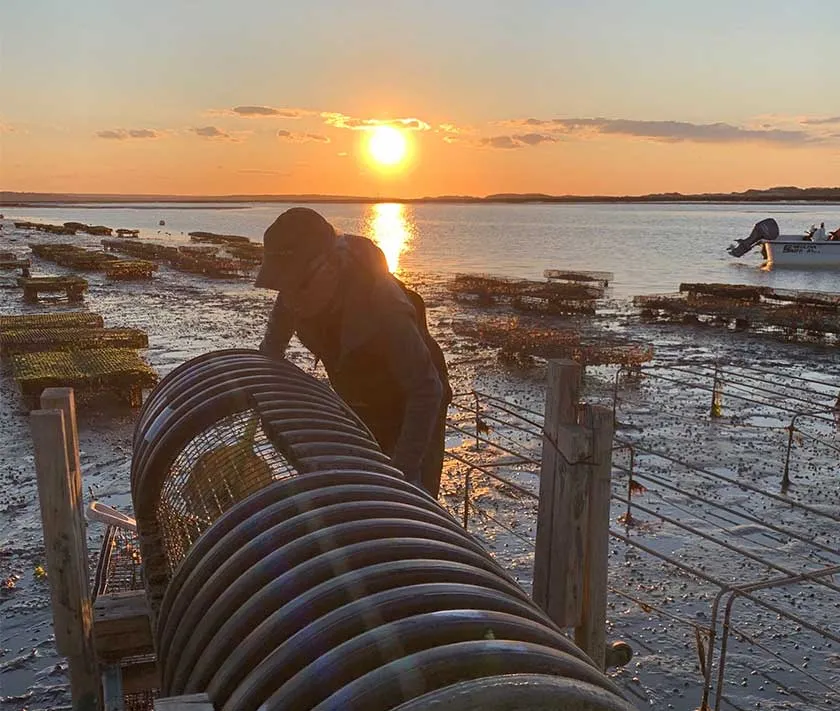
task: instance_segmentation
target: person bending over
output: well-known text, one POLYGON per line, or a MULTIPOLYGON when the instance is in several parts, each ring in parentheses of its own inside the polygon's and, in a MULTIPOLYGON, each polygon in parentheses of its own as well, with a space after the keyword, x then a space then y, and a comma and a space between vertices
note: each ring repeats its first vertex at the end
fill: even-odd
POLYGON ((254 285, 278 292, 260 350, 274 358, 283 358, 293 333, 324 365, 333 388, 369 428, 383 450, 411 482, 421 485, 436 498, 438 494, 443 460, 446 410, 452 395, 442 350, 427 331, 424 300, 390 273, 383 253, 369 238, 352 235, 339 235, 319 213, 308 208, 294 207, 281 214, 265 232, 263 261, 254 285))

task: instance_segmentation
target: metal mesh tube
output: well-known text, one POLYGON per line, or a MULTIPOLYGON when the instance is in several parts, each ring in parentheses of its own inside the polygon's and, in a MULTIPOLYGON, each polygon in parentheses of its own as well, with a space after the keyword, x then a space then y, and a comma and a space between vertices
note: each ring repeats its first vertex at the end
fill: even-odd
POLYGON ((146 402, 135 433, 132 490, 164 696, 206 692, 217 709, 241 711, 271 709, 417 709, 446 704, 447 711, 462 709, 586 709, 594 711, 629 711, 620 691, 554 624, 472 536, 426 492, 402 479, 359 418, 328 388, 287 362, 275 362, 255 351, 232 350, 208 354, 170 372, 146 402))

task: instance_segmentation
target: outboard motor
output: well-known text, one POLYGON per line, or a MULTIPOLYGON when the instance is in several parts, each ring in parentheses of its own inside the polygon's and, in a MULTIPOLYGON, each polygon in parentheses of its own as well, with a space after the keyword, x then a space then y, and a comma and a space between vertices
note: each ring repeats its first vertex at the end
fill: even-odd
POLYGON ((767 218, 755 224, 754 228, 748 237, 737 241, 727 249, 732 256, 741 257, 749 251, 757 244, 762 241, 772 241, 778 238, 780 233, 778 224, 774 218, 767 218))

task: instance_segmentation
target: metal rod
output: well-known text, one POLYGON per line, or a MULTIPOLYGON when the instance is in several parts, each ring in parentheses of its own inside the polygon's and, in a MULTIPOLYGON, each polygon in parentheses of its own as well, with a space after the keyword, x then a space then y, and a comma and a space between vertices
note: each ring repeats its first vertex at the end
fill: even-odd
MULTIPOLYGON (((787 400, 792 400, 806 403, 817 406, 821 410, 825 405, 803 397, 789 394, 789 393, 755 385, 751 385, 747 386, 729 379, 725 381, 733 386, 742 387, 749 387, 754 391, 767 393, 773 395, 785 398, 787 400)), ((740 373, 735 373, 736 377, 740 377, 753 382, 766 382, 766 378, 751 377, 740 373)), ((716 367, 716 375, 722 376, 726 371, 722 368, 718 371, 716 367)), ((780 385, 784 388, 793 388, 793 385, 780 385)), ((683 371, 681 367, 676 367, 675 370, 683 371)), ((797 388, 797 392, 801 392, 801 388, 797 388)), ((697 372, 692 374, 699 375, 697 372)))
POLYGON ((790 506, 810 513, 817 516, 828 518, 835 521, 840 522, 840 516, 793 500, 773 492, 765 491, 751 484, 716 473, 704 468, 694 467, 676 457, 640 446, 636 444, 636 451, 652 455, 680 465, 692 471, 701 473, 712 478, 732 484, 744 490, 751 491, 775 500, 790 506))
POLYGON ((662 616, 684 624, 702 632, 708 633, 708 628, 693 621, 685 618, 680 617, 646 601, 637 598, 627 593, 612 587, 608 587, 610 592, 620 597, 624 598, 637 604, 647 610, 652 610, 657 612, 662 616))
POLYGON ((469 522, 470 491, 470 484, 472 467, 468 467, 465 477, 464 502, 463 523, 464 530, 468 530, 469 522))
MULTIPOLYGON (((489 439, 482 439, 483 442, 505 453, 519 458, 525 463, 530 463, 535 465, 539 465, 539 461, 515 451, 507 448, 489 439)), ((474 433, 449 423, 447 425, 447 429, 467 436, 472 437, 474 433)))
POLYGON ((805 670, 797 667, 796 663, 789 660, 784 657, 741 630, 732 625, 730 627, 731 633, 742 638, 744 640, 766 652, 789 667, 796 668, 799 673, 807 677, 821 686, 833 695, 838 696, 838 690, 822 681, 817 677, 805 670))
MULTIPOLYGON (((749 593, 763 589, 767 589, 773 585, 766 586, 758 583, 753 585, 732 589, 727 604, 722 628, 721 647, 718 678, 716 690, 715 711, 719 709, 723 688, 728 636, 730 629, 730 620, 734 602, 740 597, 745 597, 766 608, 796 622, 803 627, 840 644, 840 637, 833 635, 825 629, 820 629, 805 619, 784 610, 773 604, 754 597, 749 593)), ((834 575, 840 570, 840 565, 831 569, 831 573, 822 572, 823 574, 834 575)))
MULTIPOLYGON (((792 577, 799 575, 808 575, 802 572, 790 570, 776 563, 767 560, 747 550, 721 540, 696 528, 671 517, 655 512, 640 504, 636 504, 637 508, 679 528, 718 545, 726 549, 739 554, 747 558, 792 577)), ((813 580, 813 582, 820 584, 840 594, 840 586, 822 581, 813 580)), ((625 501, 615 493, 612 498, 621 501, 625 501)))
MULTIPOLYGON (((756 583, 740 588, 740 595, 794 620, 794 616, 754 597, 749 590, 770 589, 776 587, 782 587, 816 577, 833 575, 840 571, 840 566, 833 566, 813 573, 782 577, 756 583)), ((708 674, 705 680, 701 704, 702 709, 707 708, 708 699, 711 688, 711 673, 714 654, 714 643, 716 632, 718 609, 723 596, 739 589, 735 586, 725 584, 713 600, 710 619, 710 641, 708 651, 707 665, 708 674)), ((819 634, 826 635, 826 631, 818 628, 813 630, 819 634)), ((806 622, 805 627, 810 629, 811 625, 806 622)))
MULTIPOLYGON (((837 548, 821 544, 812 538, 781 527, 748 513, 742 513, 725 505, 702 496, 699 494, 675 487, 647 472, 636 472, 635 477, 652 481, 663 488, 679 493, 688 494, 697 500, 723 510, 748 521, 758 524, 783 535, 804 542, 812 544, 827 552, 837 554, 837 548)), ((615 469, 624 470, 619 466, 614 464, 615 469)), ((718 518, 734 523, 728 519, 718 516, 718 518)))
POLYGON ((512 488, 527 497, 538 500, 538 494, 530 491, 518 484, 488 470, 487 469, 451 452, 446 452, 446 456, 468 465, 474 469, 512 488))

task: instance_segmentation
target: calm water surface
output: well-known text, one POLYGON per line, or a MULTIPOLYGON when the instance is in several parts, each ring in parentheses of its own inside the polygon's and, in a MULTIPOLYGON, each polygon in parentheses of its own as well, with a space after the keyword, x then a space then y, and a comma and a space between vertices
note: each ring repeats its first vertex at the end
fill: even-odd
MULTIPOLYGON (((757 221, 773 215, 784 233, 802 233, 810 224, 825 221, 827 231, 840 227, 840 205, 808 204, 654 204, 458 205, 340 204, 315 206, 340 230, 368 235, 381 244, 393 269, 439 273, 480 272, 509 276, 540 278, 545 268, 609 271, 615 274, 614 295, 620 297, 677 290, 680 282, 722 282, 760 284, 776 287, 840 292, 840 270, 818 271, 781 270, 761 271, 759 254, 750 254, 740 260, 730 257, 725 249, 734 239, 746 236, 757 221)), ((52 208, 14 208, 4 213, 7 218, 60 222, 72 220, 143 230, 143 237, 178 242, 189 240, 185 233, 196 230, 246 235, 258 241, 265 229, 288 204, 179 205, 63 206, 52 208)))

